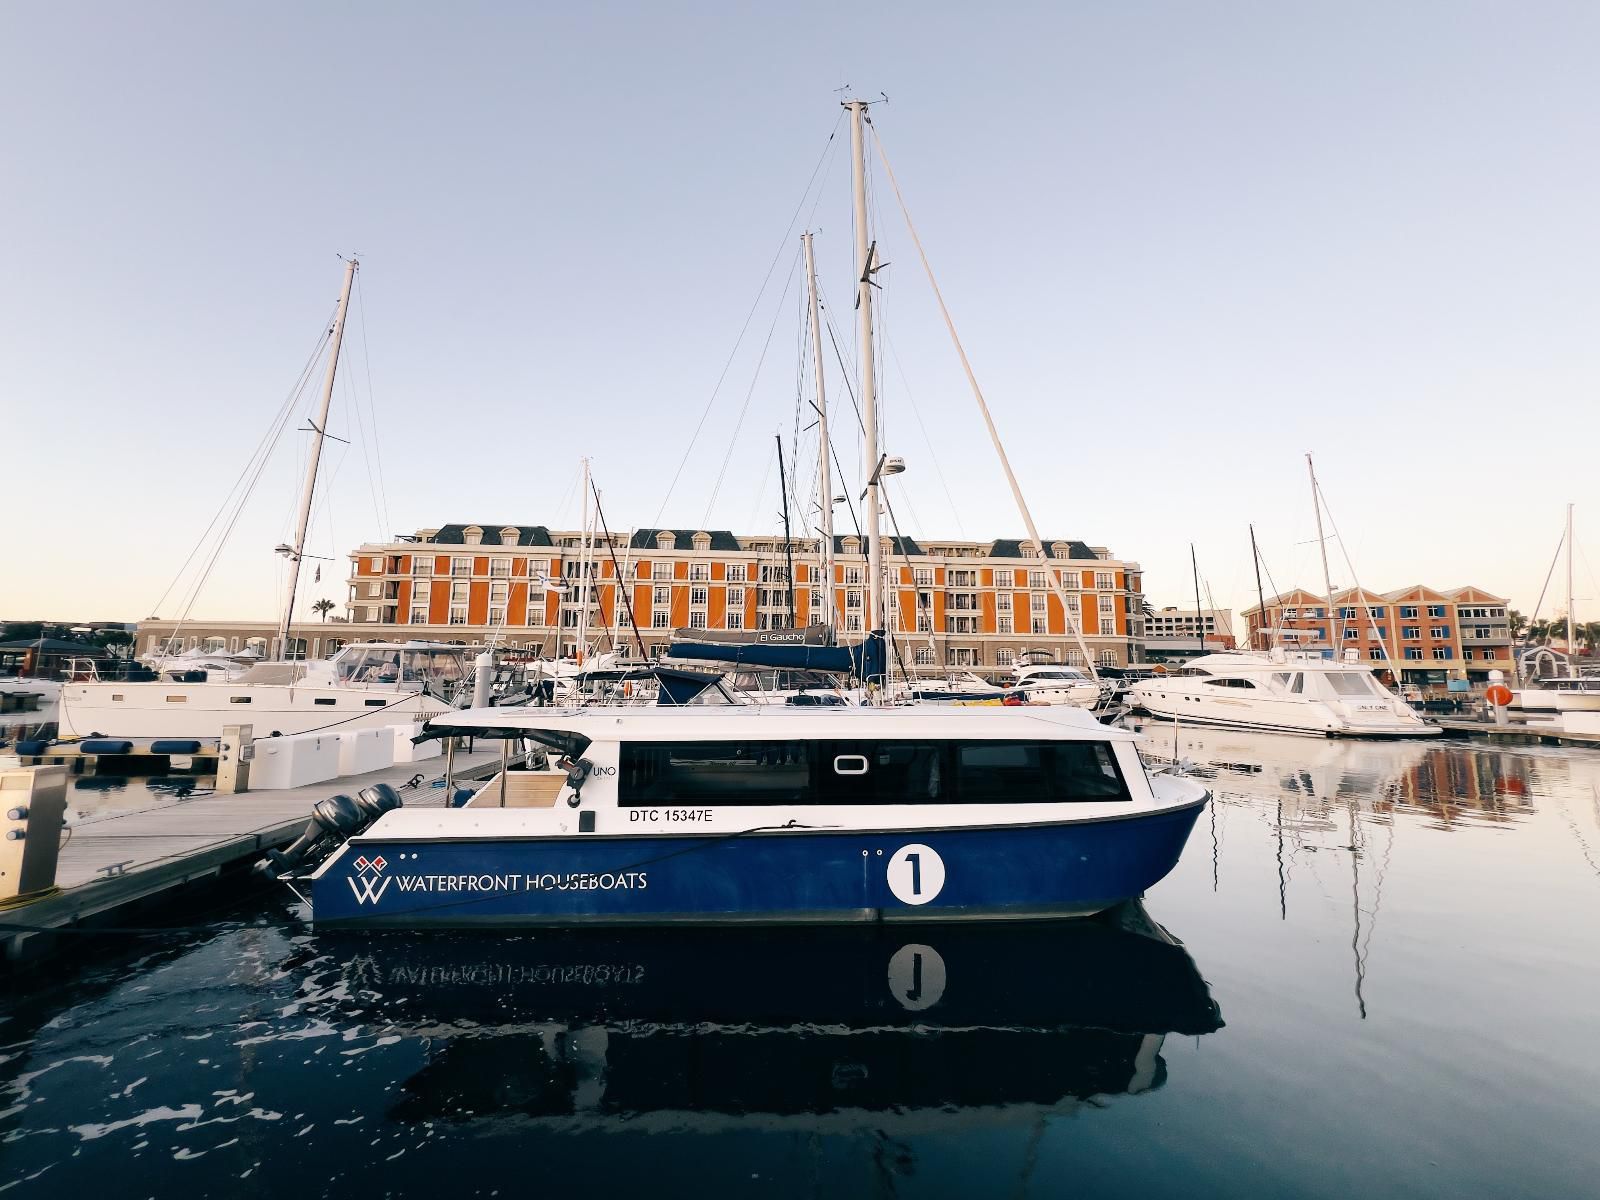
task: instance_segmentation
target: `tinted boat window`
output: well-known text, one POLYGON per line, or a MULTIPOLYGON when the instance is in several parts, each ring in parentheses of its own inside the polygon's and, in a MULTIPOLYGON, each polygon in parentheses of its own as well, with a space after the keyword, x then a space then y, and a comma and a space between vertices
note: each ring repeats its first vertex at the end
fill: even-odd
POLYGON ((812 743, 782 742, 626 743, 621 747, 619 801, 622 806, 992 803, 1052 803, 1130 799, 1109 743, 1097 741, 1048 742, 983 740, 970 743, 842 740, 812 743))

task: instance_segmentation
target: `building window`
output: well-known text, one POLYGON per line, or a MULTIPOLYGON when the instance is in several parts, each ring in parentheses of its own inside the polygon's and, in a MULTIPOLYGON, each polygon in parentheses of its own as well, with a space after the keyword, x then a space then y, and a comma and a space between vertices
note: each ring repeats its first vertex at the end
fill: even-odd
POLYGON ((507 599, 508 583, 503 581, 497 581, 490 584, 489 599, 491 604, 504 604, 507 599))
POLYGON ((708 588, 701 586, 690 588, 690 602, 691 606, 705 606, 708 602, 708 588))
POLYGON ((744 629, 744 615, 742 611, 735 609, 727 611, 725 619, 725 628, 732 630, 744 629))
POLYGON ((1399 606, 1399 615, 1402 620, 1415 619, 1418 617, 1418 607, 1413 605, 1408 606, 1399 606))
POLYGON ((1404 657, 1408 660, 1420 660, 1424 657, 1420 647, 1406 647, 1404 650, 1404 657))
POLYGON ((731 607, 742 607, 745 602, 744 587, 728 587, 726 590, 726 603, 731 607))
POLYGON ((695 629, 703 629, 707 628, 707 615, 704 611, 696 610, 689 613, 689 627, 695 629))
POLYGON ((452 583, 451 588, 451 602, 466 603, 468 599, 470 584, 464 581, 457 581, 452 583))
POLYGON ((1349 641, 1357 640, 1360 635, 1360 630, 1353 626, 1346 626, 1343 631, 1343 639, 1349 641))
POLYGON ((1433 648, 1432 653, 1433 658, 1437 660, 1448 660, 1453 658, 1453 651, 1451 647, 1442 646, 1433 648))
POLYGON ((465 625, 467 622, 467 609, 463 606, 452 606, 449 611, 449 623, 452 625, 465 625))
POLYGON ((1472 649, 1468 648, 1463 650, 1463 661, 1474 661, 1474 653, 1472 649))
POLYGON ((848 590, 846 596, 846 606, 847 610, 860 610, 863 606, 863 592, 860 590, 848 590))
POLYGON ((669 613, 661 609, 656 609, 652 611, 651 620, 651 628, 665 629, 669 627, 669 613))
POLYGON ((1430 637, 1437 639, 1448 639, 1450 636, 1450 628, 1447 626, 1434 626, 1430 628, 1430 637))
POLYGON ((1115 666, 1117 661, 1115 652, 1111 650, 1101 650, 1099 658, 1100 667, 1110 667, 1115 666))
POLYGON ((1428 605, 1427 615, 1431 618, 1442 618, 1446 616, 1446 610, 1445 605, 1428 605))
POLYGON ((916 666, 933 666, 936 662, 936 657, 934 649, 928 646, 920 646, 915 649, 914 656, 914 662, 916 666))
POLYGON ((1113 572, 1103 571, 1095 571, 1095 586, 1097 590, 1115 590, 1115 576, 1113 572))
POLYGON ((1369 658, 1376 661, 1382 661, 1384 658, 1383 648, 1374 646, 1369 651, 1369 658))
POLYGON ((451 561, 451 576, 470 576, 472 572, 472 559, 468 557, 454 557, 451 561))
POLYGON ((848 566, 844 568, 844 581, 846 585, 859 585, 863 583, 864 574, 862 568, 858 566, 848 566))
POLYGON ((1012 648, 1006 647, 999 647, 996 651, 996 664, 999 666, 1009 666, 1013 664, 1014 660, 1014 652, 1012 648))
POLYGON ((488 609, 488 624, 492 626, 500 626, 505 624, 506 610, 504 606, 492 607, 488 609))
POLYGON ((996 599, 997 612, 1009 613, 1012 609, 1012 604, 1013 594, 1008 591, 1002 591, 997 594, 996 599))
POLYGON ((916 619, 916 631, 925 633, 932 632, 932 617, 930 613, 924 612, 919 612, 916 619))
POLYGON ((951 647, 947 652, 947 661, 951 666, 970 667, 977 665, 977 653, 975 649, 966 647, 951 647))
POLYGON ((1047 621, 1041 617, 1033 617, 1031 624, 1031 632, 1036 635, 1042 635, 1048 633, 1047 621))
POLYGON ((1047 597, 1041 592, 1035 592, 1030 594, 1030 612, 1037 614, 1047 612, 1047 597))
POLYGON ((930 567, 918 567, 913 569, 913 582, 918 587, 931 587, 934 582, 934 570, 930 567))
POLYGON ((710 564, 701 562, 689 563, 689 576, 690 581, 704 582, 710 580, 710 564))
POLYGON ((489 563, 491 577, 508 577, 510 573, 511 559, 495 557, 489 563))
POLYGON ((848 613, 846 620, 846 630, 852 632, 860 632, 863 628, 863 621, 860 613, 848 613))
POLYGON ((428 621, 428 609, 425 607, 413 607, 410 611, 408 624, 426 624, 428 621))
POLYGON ((1420 639, 1420 626, 1401 626, 1401 636, 1403 640, 1416 640, 1420 639))
POLYGON ((413 556, 411 575, 423 577, 432 576, 434 563, 432 556, 413 556))
POLYGON ((652 593, 652 601, 655 606, 660 607, 668 606, 670 603, 670 587, 666 586, 654 586, 652 593))
POLYGON ((531 627, 541 627, 545 625, 545 604, 541 601, 535 601, 529 604, 526 624, 531 627))
POLYGON ((729 583, 742 583, 746 581, 746 568, 744 564, 740 563, 735 564, 731 563, 726 565, 726 578, 729 583))
POLYGON ((821 615, 819 611, 822 607, 822 599, 820 591, 814 589, 809 592, 809 608, 814 617, 821 615))
POLYGON ((1013 617, 1008 613, 997 617, 997 633, 1009 635, 1013 633, 1013 617))
POLYGON ((1099 615, 1103 618, 1114 618, 1115 610, 1115 598, 1111 596, 1100 596, 1098 599, 1098 609, 1099 615))
POLYGON ((1028 587, 1035 589, 1041 589, 1047 587, 1046 573, 1042 570, 1030 570, 1028 573, 1028 587))

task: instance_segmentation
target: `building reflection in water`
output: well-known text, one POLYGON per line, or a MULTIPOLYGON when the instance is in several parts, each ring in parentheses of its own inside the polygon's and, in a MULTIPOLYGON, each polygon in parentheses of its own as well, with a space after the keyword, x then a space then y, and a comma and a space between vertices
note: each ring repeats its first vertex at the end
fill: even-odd
POLYGON ((1221 1027, 1220 1013, 1188 952, 1134 903, 1098 918, 1071 922, 994 925, 683 931, 484 938, 455 935, 315 939, 317 958, 330 953, 344 984, 334 993, 365 1009, 380 1005, 401 1037, 427 1039, 427 1063, 401 1082, 388 1116, 399 1122, 462 1121, 510 1116, 564 1129, 588 1129, 626 1117, 634 1127, 700 1131, 739 1127, 917 1132, 972 1124, 1030 1122, 1108 1094, 1143 1093, 1166 1082, 1161 1043, 1168 1032, 1202 1035, 1221 1027))

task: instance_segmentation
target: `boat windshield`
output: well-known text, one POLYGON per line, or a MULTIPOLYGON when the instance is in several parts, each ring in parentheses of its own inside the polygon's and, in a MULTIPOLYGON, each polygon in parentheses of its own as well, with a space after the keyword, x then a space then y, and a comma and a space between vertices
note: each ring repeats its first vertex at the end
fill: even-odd
POLYGON ((1034 670, 1029 672, 1027 677, 1029 681, 1040 680, 1061 680, 1078 682, 1088 679, 1082 672, 1067 668, 1055 668, 1047 670, 1034 670))
POLYGON ((1323 677, 1334 692, 1341 696, 1358 697, 1379 694, 1377 686, 1371 675, 1364 672, 1350 671, 1332 671, 1326 673, 1323 677))
POLYGON ((336 678, 340 684, 356 685, 431 686, 441 691, 460 683, 468 674, 461 649, 455 648, 376 646, 354 646, 342 651, 335 663, 336 678))

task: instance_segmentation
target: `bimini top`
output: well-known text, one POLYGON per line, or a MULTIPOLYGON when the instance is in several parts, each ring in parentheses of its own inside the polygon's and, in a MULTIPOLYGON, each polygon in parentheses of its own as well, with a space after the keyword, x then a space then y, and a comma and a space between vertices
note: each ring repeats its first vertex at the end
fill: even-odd
POLYGON ((543 732, 578 735, 589 741, 638 741, 845 740, 898 739, 921 740, 1060 740, 1138 741, 1138 735, 1103 725, 1087 712, 1073 707, 850 706, 796 707, 773 705, 736 705, 708 707, 481 708, 441 714, 426 723, 418 740, 452 736, 531 736, 543 732))

